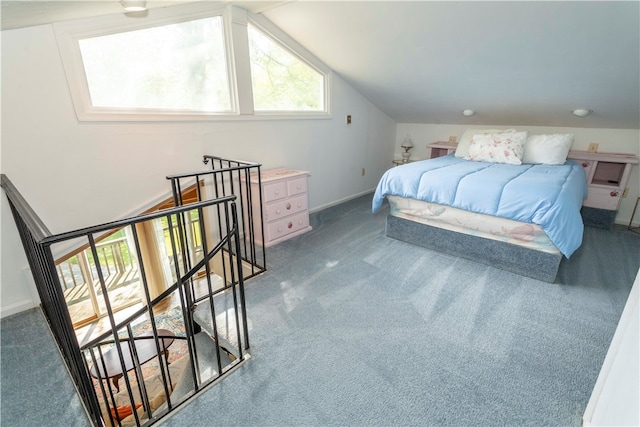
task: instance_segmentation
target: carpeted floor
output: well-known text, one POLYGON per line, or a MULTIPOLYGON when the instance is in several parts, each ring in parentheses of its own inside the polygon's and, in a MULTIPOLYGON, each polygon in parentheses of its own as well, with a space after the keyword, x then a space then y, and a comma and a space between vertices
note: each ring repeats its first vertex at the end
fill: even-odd
MULTIPOLYGON (((164 422, 168 426, 243 425, 439 425, 578 426, 592 390, 628 294, 640 264, 640 236, 620 228, 610 231, 587 228, 583 246, 568 260, 563 260, 556 284, 545 283, 396 241, 384 236, 385 210, 372 215, 369 195, 311 215, 313 231, 270 248, 267 253, 268 272, 246 285, 248 315, 251 321, 251 359, 164 422)), ((2 319, 2 425, 28 425, 4 416, 18 416, 11 396, 30 388, 29 382, 16 391, 4 386, 12 375, 6 375, 5 352, 10 356, 23 350, 14 345, 5 349, 5 331, 15 321, 2 319)))
POLYGON ((384 234, 385 211, 372 216, 367 196, 312 216, 313 231, 269 249, 268 273, 247 285, 248 311, 252 321, 252 360, 168 421, 167 425, 203 424, 211 418, 224 425, 529 425, 578 426, 628 294, 640 264, 640 236, 624 231, 586 230, 585 245, 571 259, 563 262, 556 284, 548 284, 386 238, 384 234))

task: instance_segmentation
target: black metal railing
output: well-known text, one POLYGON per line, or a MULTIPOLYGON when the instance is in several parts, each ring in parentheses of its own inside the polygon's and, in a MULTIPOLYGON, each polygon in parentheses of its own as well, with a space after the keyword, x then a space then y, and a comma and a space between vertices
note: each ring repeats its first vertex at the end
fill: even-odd
MULTIPOLYGON (((214 156, 203 155, 203 163, 211 165, 211 171, 180 174, 167 176, 170 181, 175 205, 179 206, 184 204, 182 196, 184 188, 196 184, 198 201, 209 200, 230 195, 235 195, 238 208, 239 230, 242 240, 239 252, 229 253, 225 252, 225 259, 218 260, 216 267, 216 273, 223 277, 225 281, 233 281, 227 272, 227 264, 234 255, 239 255, 243 262, 245 279, 249 279, 266 271, 266 259, 264 245, 262 199, 260 180, 260 172, 261 164, 247 161, 226 159, 214 156)), ((182 252, 187 264, 192 257, 190 253, 190 248, 186 247, 182 252)), ((218 228, 222 227, 220 215, 216 215, 215 219, 218 223, 218 228)), ((179 225, 186 229, 186 224, 179 225)))
POLYGON ((80 355, 80 351, 68 312, 65 308, 63 292, 57 281, 54 262, 49 246, 43 243, 45 239, 53 235, 36 214, 7 177, 3 173, 0 178, 0 183, 6 194, 16 224, 39 295, 43 311, 72 378, 75 383, 92 423, 99 426, 102 421, 99 408, 92 383, 88 376, 80 355))
POLYGON ((247 358, 249 346, 243 272, 246 267, 242 257, 231 257, 224 267, 230 281, 217 276, 211 268, 212 261, 223 253, 242 254, 236 198, 233 194, 126 219, 54 235, 46 227, 6 176, 1 175, 1 184, 7 196, 29 263, 41 301, 43 311, 92 423, 97 426, 150 425, 156 422, 247 358), (99 332, 80 340, 74 328, 67 308, 62 284, 57 273, 53 255, 56 245, 70 243, 88 246, 96 263, 97 281, 107 313, 107 322, 99 332), (130 233, 135 249, 133 255, 139 272, 142 304, 124 313, 113 311, 94 235, 100 235, 116 229, 125 229, 130 233), (152 259, 145 251, 144 225, 157 220, 166 220, 171 230, 177 223, 179 233, 169 232, 166 240, 174 260, 173 283, 167 286, 150 283, 152 259), (188 259, 189 233, 181 226, 194 216, 201 218, 218 218, 211 227, 204 221, 199 221, 199 232, 202 237, 202 256, 198 259, 188 259), (200 312, 199 318, 193 317, 196 311, 200 312))

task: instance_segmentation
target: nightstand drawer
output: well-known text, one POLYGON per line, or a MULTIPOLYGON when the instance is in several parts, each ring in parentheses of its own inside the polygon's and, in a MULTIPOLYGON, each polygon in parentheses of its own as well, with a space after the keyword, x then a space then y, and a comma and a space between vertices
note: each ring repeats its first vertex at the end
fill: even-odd
POLYGON ((289 196, 305 193, 307 192, 307 178, 308 177, 305 176, 287 181, 287 186, 289 196))
POLYGON ((305 193, 304 195, 273 203, 265 206, 265 221, 273 221, 286 216, 306 210, 308 207, 307 196, 305 193))
POLYGON ((282 181, 263 185, 263 195, 265 203, 276 200, 284 198, 287 196, 287 187, 286 182, 282 181))
POLYGON ((607 210, 617 210, 621 199, 622 192, 616 189, 608 188, 598 188, 590 187, 588 190, 588 196, 583 202, 583 206, 607 210))
POLYGON ((308 212, 305 211, 298 214, 267 224, 265 238, 270 241, 307 228, 309 227, 309 219, 308 212))

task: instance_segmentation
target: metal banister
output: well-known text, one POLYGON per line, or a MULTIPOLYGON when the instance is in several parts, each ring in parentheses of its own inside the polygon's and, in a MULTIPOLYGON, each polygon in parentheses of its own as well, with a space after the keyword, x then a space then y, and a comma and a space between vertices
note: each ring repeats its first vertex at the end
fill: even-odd
POLYGON ((207 164, 209 160, 215 160, 227 162, 234 163, 242 164, 249 167, 256 166, 263 166, 259 163, 250 161, 240 160, 226 159, 221 157, 210 155, 203 155, 203 164, 207 164))
MULTIPOLYGON (((194 180, 198 182, 197 188, 198 199, 211 198, 215 199, 232 194, 237 196, 236 203, 238 210, 239 231, 242 237, 242 242, 236 255, 241 257, 247 267, 245 271, 245 279, 252 278, 267 271, 263 221, 262 196, 260 181, 260 173, 261 163, 240 160, 226 159, 221 157, 209 155, 203 155, 203 162, 208 165, 211 160, 211 169, 207 171, 169 175, 165 177, 171 182, 175 205, 182 205, 182 189, 187 182, 190 186, 194 180), (257 179, 258 185, 252 184, 253 178, 257 179), (207 189, 202 192, 201 187, 207 189)), ((227 278, 223 270, 221 275, 227 278)), ((233 250, 227 252, 232 255, 233 250)), ((218 228, 222 225, 218 222, 218 228)))
MULTIPOLYGON (((247 204, 248 187, 238 188, 239 192, 216 194, 210 199, 53 235, 5 174, 0 175, 0 184, 7 196, 41 301, 41 307, 92 424, 96 426, 121 425, 120 420, 109 415, 109 410, 118 406, 108 382, 103 384, 104 377, 91 377, 90 368, 100 364, 106 374, 102 352, 110 351, 120 365, 128 402, 134 402, 134 390, 142 400, 144 414, 133 410, 133 423, 138 426, 147 426, 156 422, 213 382, 221 378, 249 356, 245 351, 249 349, 248 325, 244 292, 244 268, 254 275, 265 271, 263 251, 263 265, 256 264, 256 249, 253 240, 248 251, 241 245, 240 230, 250 234, 250 225, 244 228, 244 221, 253 224, 252 214, 245 218, 239 214, 236 204, 247 204), (98 277, 95 286, 99 285, 110 330, 93 335, 84 345, 80 345, 52 253, 55 244, 79 238, 87 239, 98 277), (167 298, 175 298, 184 328, 177 339, 186 341, 188 375, 194 387, 182 395, 173 395, 167 353, 164 360, 157 359, 167 405, 164 409, 150 407, 141 365, 150 359, 138 358, 136 346, 126 347, 125 343, 137 339, 132 327, 142 321, 151 324, 151 333, 145 339, 154 341, 156 353, 160 356, 164 337, 155 322, 156 308, 167 298), (130 229, 139 267, 140 285, 144 293, 143 307, 127 313, 116 320, 110 300, 111 296, 101 267, 94 235, 121 228, 130 229), (169 229, 170 249, 173 260, 172 282, 157 295, 151 296, 145 270, 145 262, 136 230, 146 223, 166 217, 169 229), (221 364, 223 350, 216 340, 195 341, 195 335, 201 331, 191 314, 198 303, 210 305, 212 320, 219 313, 233 312, 237 342, 236 357, 221 364), (199 219, 197 232, 202 241, 202 256, 186 259, 188 234, 184 224, 186 217, 191 218, 195 210, 199 219), (217 369, 205 376, 196 369, 199 363, 198 347, 212 341, 216 349, 217 369), (223 266, 222 287, 213 287, 213 258, 223 266), (205 293, 194 294, 193 288, 196 278, 206 283, 205 293), (132 364, 125 363, 127 348, 131 351, 132 364), (212 219, 211 231, 204 218, 212 219), (178 253, 183 256, 182 262, 178 262, 178 253)), ((220 182, 224 184, 226 174, 235 171, 248 173, 251 167, 259 171, 259 163, 217 170, 216 174, 224 171, 220 182)), ((208 171, 203 173, 176 175, 186 177, 212 174, 208 171)), ((181 186, 175 177, 172 181, 174 191, 181 186)), ((183 200, 174 193, 174 200, 183 200)))
POLYGON ((214 205, 218 205, 233 201, 237 198, 233 195, 218 198, 162 210, 124 219, 114 221, 94 226, 87 227, 46 237, 41 242, 45 244, 51 244, 66 240, 84 236, 88 234, 103 232, 109 230, 156 219, 170 215, 179 214, 195 209, 214 205))
POLYGON ((52 235, 50 231, 26 201, 11 181, 5 174, 0 174, 0 185, 4 190, 8 198, 11 202, 13 206, 18 212, 27 226, 30 230, 34 238, 39 241, 52 235))

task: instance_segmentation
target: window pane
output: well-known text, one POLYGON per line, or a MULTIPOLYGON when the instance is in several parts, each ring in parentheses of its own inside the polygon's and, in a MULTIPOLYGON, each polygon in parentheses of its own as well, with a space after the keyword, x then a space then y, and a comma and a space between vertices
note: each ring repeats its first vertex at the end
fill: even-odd
POLYGON ((231 103, 221 16, 80 40, 79 44, 87 79, 93 107, 189 110, 200 112, 222 112, 231 110, 231 103))
POLYGON ((254 110, 273 111, 324 111, 324 76, 307 64, 280 46, 253 27, 249 25, 248 32, 254 103, 254 110))

